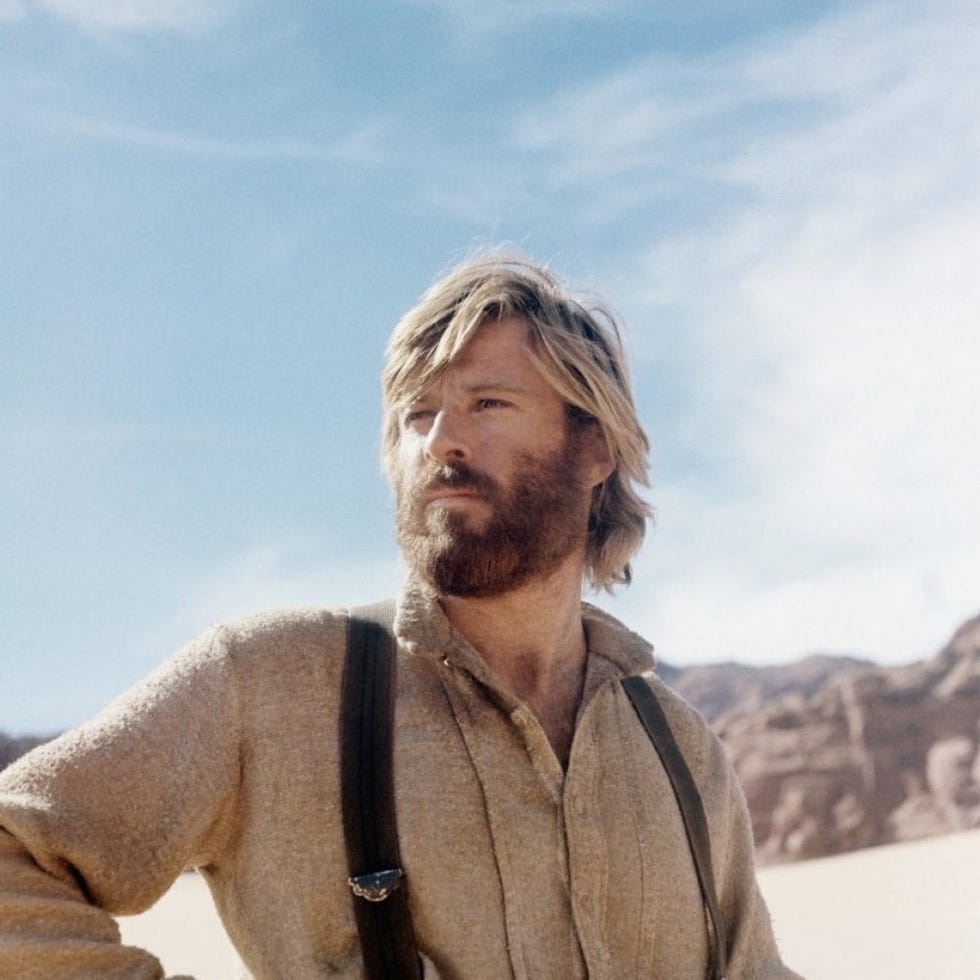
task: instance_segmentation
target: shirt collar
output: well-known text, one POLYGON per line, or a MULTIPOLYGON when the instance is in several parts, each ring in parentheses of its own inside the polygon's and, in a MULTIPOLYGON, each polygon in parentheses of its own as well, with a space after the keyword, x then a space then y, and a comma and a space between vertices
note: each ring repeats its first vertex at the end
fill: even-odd
MULTIPOLYGON (((491 680, 484 661, 463 636, 453 629, 439 604, 437 594, 426 584, 410 576, 399 594, 395 624, 395 631, 400 641, 410 653, 453 662, 486 683, 491 680)), ((582 602, 582 616, 589 656, 601 656, 611 662, 622 675, 640 674, 651 670, 655 663, 652 645, 608 613, 588 603, 582 602)))

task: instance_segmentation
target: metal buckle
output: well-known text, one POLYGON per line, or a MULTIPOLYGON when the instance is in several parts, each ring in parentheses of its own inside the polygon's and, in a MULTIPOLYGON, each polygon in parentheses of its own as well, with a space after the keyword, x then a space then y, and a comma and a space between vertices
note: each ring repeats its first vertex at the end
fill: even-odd
POLYGON ((404 872, 400 867, 388 870, 349 877, 348 884, 355 895, 371 902, 379 902, 385 900, 399 887, 404 876, 404 872))

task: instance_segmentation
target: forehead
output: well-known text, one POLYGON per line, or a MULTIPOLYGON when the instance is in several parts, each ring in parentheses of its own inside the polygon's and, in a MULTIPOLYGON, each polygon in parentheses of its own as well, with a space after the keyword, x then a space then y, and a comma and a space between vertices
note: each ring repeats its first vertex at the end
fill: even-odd
POLYGON ((558 397, 538 366, 533 350, 533 339, 527 323, 522 317, 512 317, 485 320, 471 332, 463 345, 441 364, 431 364, 435 369, 424 387, 426 391, 439 384, 460 385, 467 388, 498 385, 523 389, 535 393, 550 393, 558 397))
POLYGON ((529 351, 531 340, 527 324, 522 318, 508 317, 500 320, 487 320, 481 323, 472 334, 449 368, 466 369, 492 363, 511 367, 517 371, 527 368, 534 370, 529 351))

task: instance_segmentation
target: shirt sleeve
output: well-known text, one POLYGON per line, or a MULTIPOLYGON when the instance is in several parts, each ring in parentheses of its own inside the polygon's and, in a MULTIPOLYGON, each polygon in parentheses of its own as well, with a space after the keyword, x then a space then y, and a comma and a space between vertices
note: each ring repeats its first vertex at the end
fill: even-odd
POLYGON ((658 695, 678 744, 691 770, 701 794, 709 829, 712 865, 720 911, 726 928, 727 980, 801 980, 798 974, 784 965, 778 949, 768 910, 757 882, 753 837, 748 807, 733 765, 723 744, 694 709, 663 683, 655 681, 658 695))
POLYGON ((234 675, 217 629, 186 648, 149 679, 118 700, 92 722, 33 751, 0 774, 0 980, 117 980, 158 980, 164 975, 160 963, 146 951, 122 946, 114 915, 134 914, 151 907, 186 867, 205 865, 216 860, 231 833, 240 773, 237 697, 234 675))
POLYGON ((747 804, 735 771, 721 743, 712 735, 711 765, 715 772, 716 785, 725 786, 721 812, 717 814, 711 832, 715 870, 722 914, 727 927, 728 980, 801 980, 798 974, 783 964, 774 935, 768 910, 757 882, 752 831, 747 804))

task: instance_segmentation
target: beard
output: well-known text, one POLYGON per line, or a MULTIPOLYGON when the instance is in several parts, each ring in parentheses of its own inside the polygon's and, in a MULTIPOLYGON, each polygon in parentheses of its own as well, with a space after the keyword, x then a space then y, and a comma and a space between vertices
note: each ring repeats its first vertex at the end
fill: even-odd
POLYGON ((433 466, 419 473, 410 484, 400 479, 396 486, 398 539, 409 566, 441 594, 463 597, 488 597, 503 594, 555 569, 577 550, 584 550, 590 498, 580 484, 578 454, 571 438, 547 456, 522 454, 516 460, 514 480, 510 488, 463 462, 433 466), (476 493, 491 511, 480 528, 470 528, 467 514, 442 508, 426 509, 426 495, 444 488, 463 489, 476 493))

